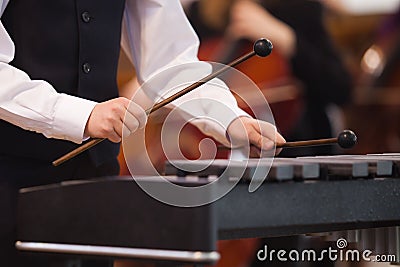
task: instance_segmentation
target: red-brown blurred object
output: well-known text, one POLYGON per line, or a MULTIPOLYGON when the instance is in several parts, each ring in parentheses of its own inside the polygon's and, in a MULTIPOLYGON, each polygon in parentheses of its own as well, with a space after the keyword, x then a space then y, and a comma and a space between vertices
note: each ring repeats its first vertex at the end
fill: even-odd
MULTIPOLYGON (((291 74, 289 65, 286 59, 280 55, 278 51, 274 50, 267 60, 260 58, 254 58, 250 61, 245 62, 236 68, 247 76, 257 85, 268 102, 274 115, 275 122, 279 130, 284 136, 293 127, 299 118, 303 104, 300 87, 298 83, 294 81, 291 74)), ((230 40, 223 37, 221 38, 210 38, 202 41, 199 51, 199 58, 202 60, 225 63, 230 61, 238 55, 242 54, 246 51, 251 48, 252 43, 246 40, 230 40)), ((249 107, 242 101, 240 97, 236 96, 239 106, 252 115, 252 113, 249 107)), ((233 85, 235 84, 234 80, 239 78, 234 75, 228 77, 233 85)), ((253 95, 258 96, 255 91, 253 95)))

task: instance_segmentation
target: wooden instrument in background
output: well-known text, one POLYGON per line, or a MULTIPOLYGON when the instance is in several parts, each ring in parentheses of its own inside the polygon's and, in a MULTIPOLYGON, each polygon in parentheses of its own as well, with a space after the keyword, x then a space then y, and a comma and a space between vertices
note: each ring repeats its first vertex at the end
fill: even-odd
MULTIPOLYGON (((290 132, 298 121, 303 105, 301 87, 300 83, 292 77, 289 64, 285 58, 275 49, 266 61, 256 58, 250 62, 245 62, 236 68, 241 72, 247 76, 257 85, 268 102, 273 113, 276 124, 280 132, 284 135, 290 132)), ((199 53, 199 57, 201 60, 224 63, 229 61, 247 50, 251 47, 251 42, 246 40, 231 40, 225 36, 218 38, 211 38, 203 40, 200 46, 199 53)), ((239 106, 251 115, 252 113, 247 104, 243 102, 241 98, 236 96, 239 106)), ((232 84, 235 84, 235 79, 240 79, 233 74, 229 78, 232 84)), ((254 96, 259 96, 255 91, 254 96)))

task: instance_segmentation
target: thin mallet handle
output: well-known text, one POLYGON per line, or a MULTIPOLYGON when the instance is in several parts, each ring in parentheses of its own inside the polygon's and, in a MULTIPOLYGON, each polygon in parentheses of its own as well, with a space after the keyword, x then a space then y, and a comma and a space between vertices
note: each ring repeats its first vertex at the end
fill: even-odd
POLYGON ((318 146, 332 144, 334 144, 338 142, 338 138, 328 138, 326 139, 310 140, 304 141, 300 141, 288 142, 280 144, 276 144, 276 148, 288 148, 301 147, 318 146))
MULTIPOLYGON (((157 103, 151 108, 146 110, 146 114, 149 115, 162 107, 163 107, 184 95, 199 87, 204 84, 220 75, 225 72, 229 69, 247 60, 255 55, 262 57, 268 56, 272 51, 273 45, 269 40, 265 39, 261 39, 255 42, 253 51, 246 54, 233 61, 219 70, 210 74, 196 82, 167 98, 157 103)), ((52 162, 53 166, 58 166, 67 161, 73 158, 81 153, 105 140, 105 138, 95 138, 82 145, 52 162)))

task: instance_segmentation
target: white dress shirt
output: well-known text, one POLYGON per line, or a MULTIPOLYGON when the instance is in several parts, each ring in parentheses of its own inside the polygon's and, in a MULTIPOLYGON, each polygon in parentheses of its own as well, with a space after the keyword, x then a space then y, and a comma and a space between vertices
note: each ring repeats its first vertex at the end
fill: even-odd
MULTIPOLYGON (((85 99, 60 93, 48 82, 41 80, 31 80, 26 73, 9 65, 14 56, 15 50, 14 44, 0 21, 0 118, 26 129, 41 133, 50 138, 64 139, 79 143, 83 142, 85 125, 96 103, 85 99)), ((124 13, 121 44, 134 64, 137 71, 139 82, 143 83, 164 70, 181 64, 198 61, 197 56, 199 41, 195 33, 189 24, 180 4, 179 0, 127 0, 124 13)), ((210 85, 195 90, 175 103, 182 103, 191 99, 205 99, 187 107, 182 107, 182 112, 187 119, 191 119, 205 133, 213 136, 220 141, 225 141, 225 128, 238 116, 248 116, 245 112, 238 108, 236 100, 223 83, 218 80, 214 82, 223 86, 210 85), (221 112, 221 104, 230 108, 231 112, 221 112), (204 118, 211 118, 219 123, 214 123, 204 118), (213 98, 215 101, 207 101, 213 98)), ((149 87, 147 93, 155 100, 166 93, 158 87, 149 87)), ((210 65, 199 63, 201 71, 196 71, 200 78, 211 72, 210 65)), ((0 14, 1 16, 9 0, 0 0, 0 14)))

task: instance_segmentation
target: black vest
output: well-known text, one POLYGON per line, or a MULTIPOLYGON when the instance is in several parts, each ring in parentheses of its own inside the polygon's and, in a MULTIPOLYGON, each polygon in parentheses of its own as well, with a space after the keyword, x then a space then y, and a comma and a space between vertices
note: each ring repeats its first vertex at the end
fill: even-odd
MULTIPOLYGON (((10 64, 24 71, 33 79, 47 80, 57 91, 101 102, 116 97, 118 93, 116 82, 116 76, 120 47, 120 40, 122 17, 125 1, 121 0, 11 0, 8 5, 1 19, 6 29, 13 40, 16 48, 15 59, 10 64)), ((77 146, 71 142, 61 140, 49 139, 40 134, 23 130, 4 121, 0 121, 0 130, 3 142, 0 149, 2 155, 32 158, 51 162, 77 146)), ((99 164, 118 155, 119 145, 106 141, 90 150, 90 154, 95 163, 99 164)))

